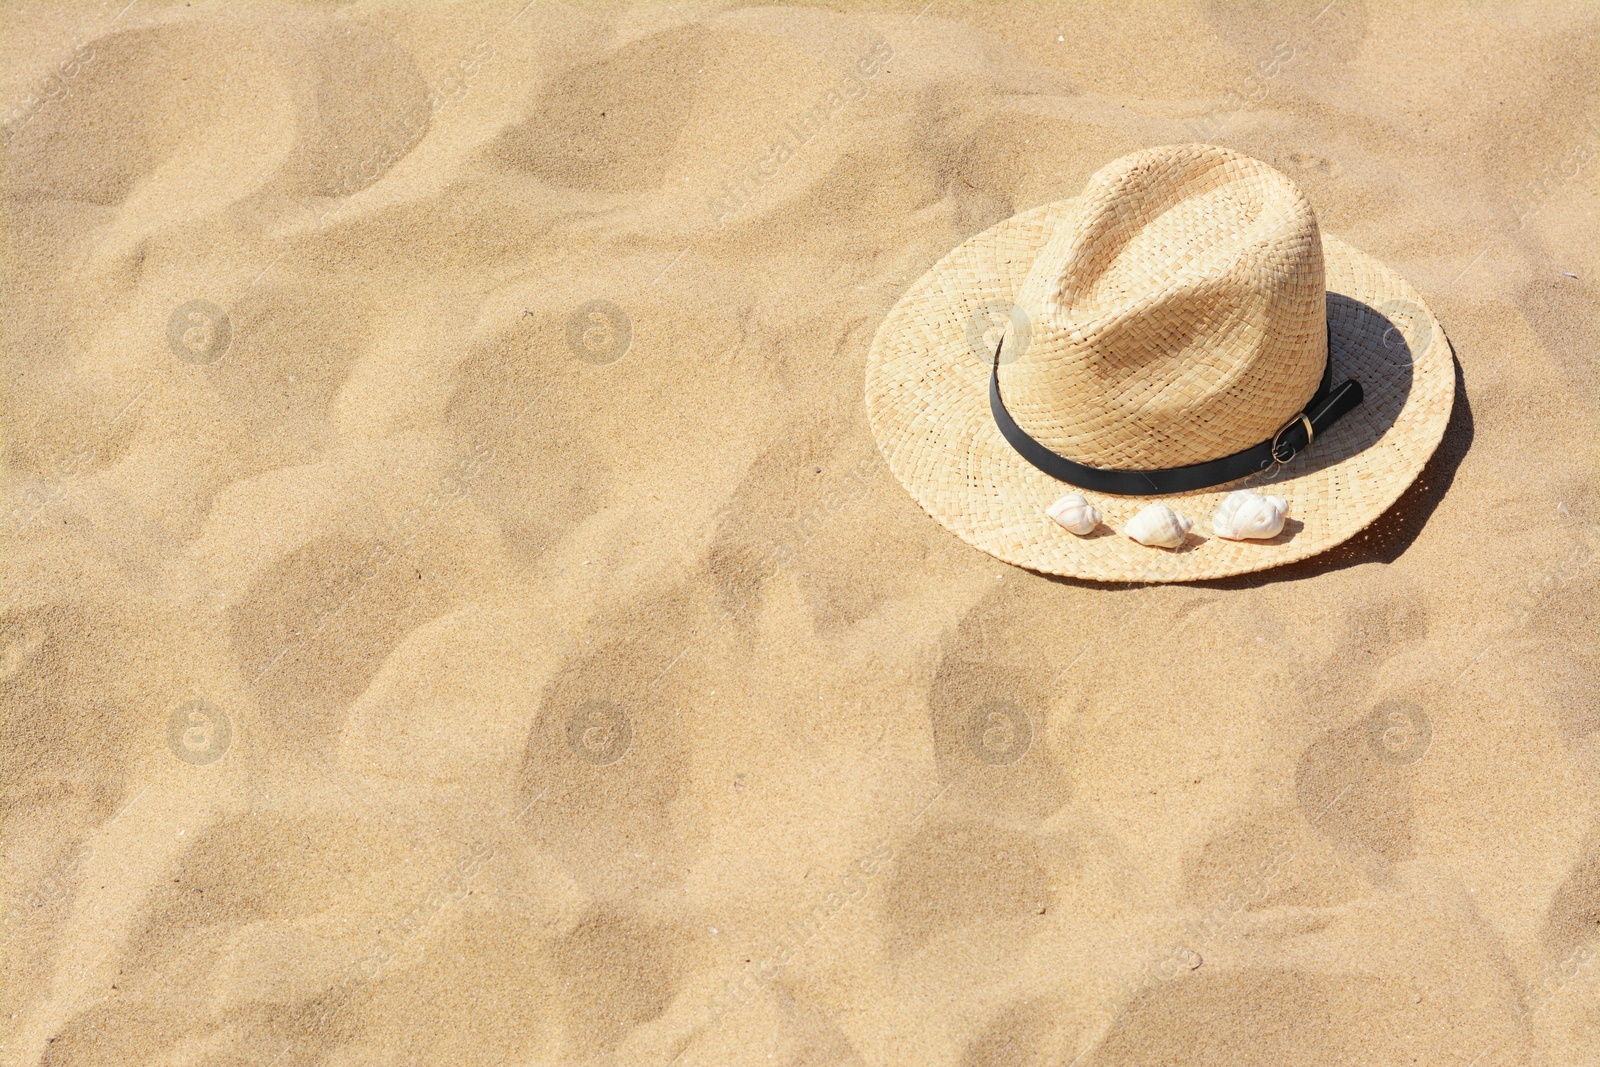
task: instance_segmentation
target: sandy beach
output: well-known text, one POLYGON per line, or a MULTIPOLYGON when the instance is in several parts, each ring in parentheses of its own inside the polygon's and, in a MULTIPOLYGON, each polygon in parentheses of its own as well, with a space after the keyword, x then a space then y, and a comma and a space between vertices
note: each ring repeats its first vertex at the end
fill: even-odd
POLYGON ((3 514, 0 518, 0 828, 3 898, 0 1064, 193 1067, 488 1065, 1106 1067, 1110 1065, 1588 1067, 1600 1062, 1600 313, 1600 9, 1589 3, 911 3, 896 5, 110 2, 0 7, 3 514), (1185 585, 1044 578, 971 549, 924 514, 878 454, 862 399, 867 346, 897 300, 951 248, 1013 214, 1078 194, 1090 174, 1126 152, 1180 141, 1225 145, 1276 166, 1305 192, 1323 229, 1403 274, 1444 326, 1456 358, 1455 403, 1442 445, 1401 501, 1354 541, 1273 571, 1185 585))

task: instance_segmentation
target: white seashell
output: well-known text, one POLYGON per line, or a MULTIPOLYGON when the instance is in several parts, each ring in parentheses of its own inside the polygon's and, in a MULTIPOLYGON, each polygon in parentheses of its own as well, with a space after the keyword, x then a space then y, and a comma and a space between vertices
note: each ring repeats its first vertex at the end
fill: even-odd
POLYGON ((1154 547, 1175 548, 1182 544, 1193 525, 1193 520, 1177 513, 1165 504, 1152 504, 1143 509, 1126 524, 1124 531, 1125 535, 1140 543, 1154 547))
POLYGON ((1046 515, 1071 533, 1082 536, 1092 532, 1102 521, 1102 514, 1080 494, 1072 493, 1063 497, 1047 508, 1046 515))
POLYGON ((1283 497, 1263 496, 1247 490, 1239 490, 1230 494, 1217 509, 1211 520, 1213 530, 1220 537, 1233 540, 1250 539, 1269 539, 1278 535, 1284 527, 1289 504, 1283 497))

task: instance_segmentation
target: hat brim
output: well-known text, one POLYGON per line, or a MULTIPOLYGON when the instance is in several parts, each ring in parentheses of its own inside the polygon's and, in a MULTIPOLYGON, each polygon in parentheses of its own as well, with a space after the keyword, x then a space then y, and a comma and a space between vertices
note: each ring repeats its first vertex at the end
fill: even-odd
POLYGON ((1307 558, 1335 547, 1364 529, 1394 503, 1420 472, 1444 435, 1454 397, 1454 370, 1445 333, 1418 293, 1395 272, 1327 233, 1322 233, 1333 382, 1353 378, 1362 385, 1365 400, 1285 466, 1210 489, 1152 497, 1124 497, 1083 491, 1046 475, 1023 459, 1002 437, 989 410, 988 379, 996 334, 983 332, 991 313, 1009 308, 1036 258, 1058 228, 1075 221, 1078 201, 1068 199, 1023 212, 962 243, 913 285, 882 322, 869 352, 865 400, 875 438, 896 477, 931 516, 962 539, 1003 561, 1044 573, 1111 582, 1166 582, 1211 579, 1258 571, 1307 558), (1214 535, 1209 519, 1227 493, 1243 488, 1288 499, 1290 520, 1273 540, 1230 541, 1214 535), (1196 521, 1185 543, 1173 550, 1143 546, 1120 533, 1131 516, 1157 499, 1196 521), (1080 491, 1103 513, 1103 525, 1086 536, 1075 536, 1046 517, 1047 506, 1072 491, 1080 491))

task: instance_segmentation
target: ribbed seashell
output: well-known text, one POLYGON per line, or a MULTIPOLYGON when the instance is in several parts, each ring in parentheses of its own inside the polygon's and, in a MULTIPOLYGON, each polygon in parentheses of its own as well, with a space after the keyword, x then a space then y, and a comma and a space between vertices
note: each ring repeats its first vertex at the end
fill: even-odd
POLYGON ((1142 544, 1154 547, 1175 548, 1182 544, 1193 525, 1193 520, 1177 513, 1166 504, 1152 504, 1143 509, 1128 522, 1124 529, 1125 535, 1142 544))
POLYGON ((1212 517, 1211 524, 1214 531, 1219 537, 1235 540, 1248 539, 1269 539, 1278 535, 1284 527, 1288 509, 1287 500, 1276 496, 1265 496, 1246 490, 1238 490, 1226 497, 1212 517))
POLYGON ((1102 521, 1102 514, 1079 493, 1071 493, 1058 500, 1047 508, 1047 516, 1071 533, 1081 536, 1092 532, 1102 521))

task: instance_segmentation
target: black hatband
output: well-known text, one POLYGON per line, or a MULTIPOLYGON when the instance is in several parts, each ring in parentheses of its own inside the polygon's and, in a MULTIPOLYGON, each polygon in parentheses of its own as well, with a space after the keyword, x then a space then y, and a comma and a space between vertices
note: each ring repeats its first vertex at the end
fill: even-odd
POLYGON ((989 391, 992 415, 1005 440, 1029 463, 1054 478, 1091 491, 1130 496, 1172 494, 1216 486, 1268 469, 1274 462, 1285 463, 1309 445, 1314 438, 1363 401, 1362 386, 1351 378, 1332 389, 1331 350, 1319 387, 1302 410, 1273 437, 1240 452, 1214 460, 1175 468, 1135 471, 1112 470, 1083 465, 1059 455, 1029 436, 1011 417, 1002 400, 998 380, 999 356, 1005 340, 1002 334, 991 371, 989 391))

